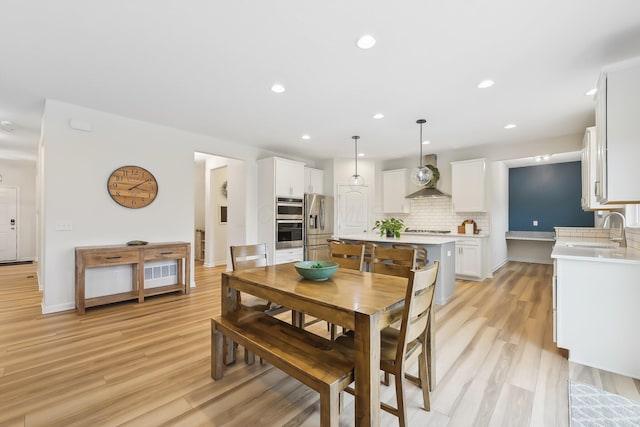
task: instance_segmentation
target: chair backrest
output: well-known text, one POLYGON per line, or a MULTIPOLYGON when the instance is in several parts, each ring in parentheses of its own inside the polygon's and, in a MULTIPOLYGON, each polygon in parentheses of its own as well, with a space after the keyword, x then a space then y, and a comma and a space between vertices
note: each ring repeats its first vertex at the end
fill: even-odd
POLYGON ((365 246, 363 245, 340 243, 334 243, 336 242, 330 244, 331 256, 331 260, 339 264, 343 268, 362 271, 364 256, 365 246))
POLYGON ((411 269, 415 269, 416 253, 415 249, 410 250, 385 247, 379 246, 374 246, 372 255, 371 272, 403 277, 409 277, 411 269))
POLYGON ((267 246, 265 242, 260 244, 250 245, 230 246, 232 265, 233 271, 254 267, 265 266, 267 265, 267 246))
MULTIPOLYGON (((428 264, 427 249, 422 246, 406 243, 394 243, 391 247, 398 249, 416 249, 416 257, 415 268, 419 269, 427 266, 428 264)), ((402 261, 394 262, 401 265, 402 261)))
POLYGON ((365 270, 371 271, 371 267, 370 266, 372 261, 372 257, 373 249, 377 246, 375 243, 368 241, 356 241, 355 244, 362 245, 366 246, 365 247, 364 258, 364 263, 363 268, 365 268, 365 270))
POLYGON ((399 338, 397 345, 396 363, 400 363, 404 357, 408 345, 420 337, 427 338, 425 336, 429 323, 436 281, 439 269, 439 261, 435 261, 432 266, 419 270, 413 270, 410 272, 399 338))

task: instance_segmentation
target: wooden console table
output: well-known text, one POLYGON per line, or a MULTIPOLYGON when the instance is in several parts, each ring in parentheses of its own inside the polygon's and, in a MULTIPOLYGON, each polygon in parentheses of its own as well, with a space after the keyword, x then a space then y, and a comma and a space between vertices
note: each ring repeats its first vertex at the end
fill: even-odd
POLYGON ((188 294, 190 287, 190 243, 184 242, 171 242, 169 243, 154 243, 138 246, 117 245, 76 247, 75 252, 75 298, 76 308, 79 314, 85 314, 85 308, 128 300, 137 299, 140 303, 147 296, 179 291, 188 294), (132 264, 132 291, 90 298, 85 298, 85 273, 87 268, 103 267, 132 264), (166 260, 178 259, 177 284, 144 289, 144 262, 149 261, 166 260))

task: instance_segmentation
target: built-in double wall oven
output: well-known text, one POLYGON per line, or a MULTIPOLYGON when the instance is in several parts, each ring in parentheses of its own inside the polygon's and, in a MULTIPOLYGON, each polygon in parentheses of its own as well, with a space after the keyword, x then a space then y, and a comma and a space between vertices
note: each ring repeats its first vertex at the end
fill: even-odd
POLYGON ((281 197, 276 197, 276 249, 292 248, 303 247, 303 199, 299 198, 281 197))

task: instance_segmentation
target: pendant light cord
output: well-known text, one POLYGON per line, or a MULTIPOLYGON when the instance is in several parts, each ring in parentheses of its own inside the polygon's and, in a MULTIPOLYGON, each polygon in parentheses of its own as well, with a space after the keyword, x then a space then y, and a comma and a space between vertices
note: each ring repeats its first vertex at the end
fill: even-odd
POLYGON ((426 121, 425 119, 421 119, 417 120, 417 123, 420 124, 420 139, 419 143, 420 149, 420 155, 418 167, 422 167, 423 165, 423 153, 422 149, 423 137, 423 124, 427 122, 426 121))
POLYGON ((357 141, 359 138, 359 136, 353 136, 352 138, 354 139, 355 143, 355 151, 354 155, 355 163, 355 176, 358 176, 358 172, 357 151, 357 141))

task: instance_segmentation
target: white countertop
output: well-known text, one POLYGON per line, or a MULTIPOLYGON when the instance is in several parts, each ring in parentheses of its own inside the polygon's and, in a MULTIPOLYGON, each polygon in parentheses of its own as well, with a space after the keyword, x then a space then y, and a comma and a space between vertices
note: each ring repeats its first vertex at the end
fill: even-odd
POLYGON ((551 242, 555 241, 555 232, 549 232, 527 231, 507 231, 505 234, 505 238, 508 240, 521 240, 542 241, 546 241, 551 242))
POLYGON ((617 263, 640 264, 640 250, 626 247, 606 248, 572 247, 566 245, 571 242, 582 243, 589 243, 587 242, 574 239, 575 240, 558 240, 554 246, 551 257, 555 259, 590 260, 591 261, 617 263))
MULTIPOLYGON (((429 244, 434 245, 455 242, 459 236, 455 234, 436 235, 430 234, 426 235, 424 234, 416 235, 418 234, 401 233, 400 238, 388 238, 377 233, 360 233, 362 234, 340 235, 334 235, 333 238, 348 240, 358 240, 375 242, 398 243, 421 244, 429 244)), ((468 235, 460 235, 464 237, 468 235)))

